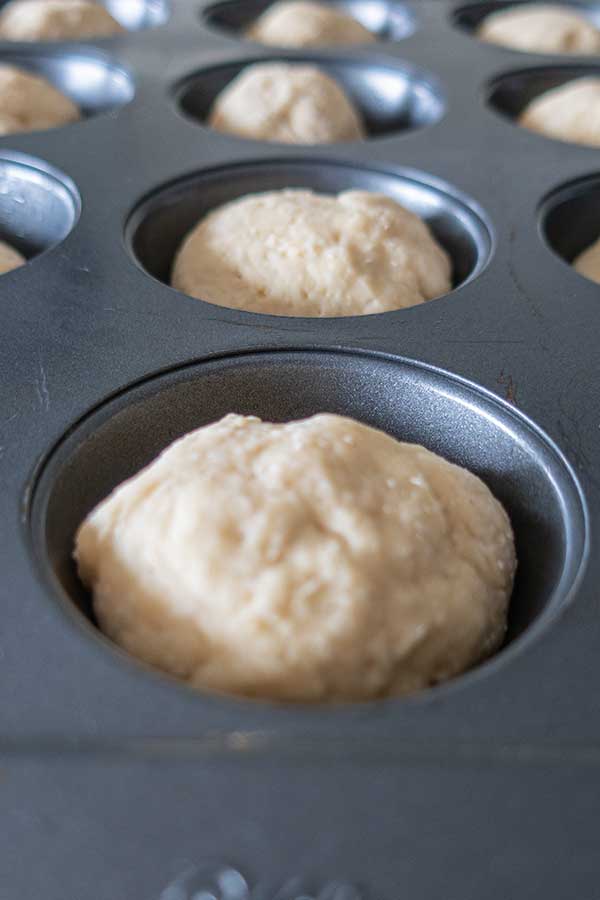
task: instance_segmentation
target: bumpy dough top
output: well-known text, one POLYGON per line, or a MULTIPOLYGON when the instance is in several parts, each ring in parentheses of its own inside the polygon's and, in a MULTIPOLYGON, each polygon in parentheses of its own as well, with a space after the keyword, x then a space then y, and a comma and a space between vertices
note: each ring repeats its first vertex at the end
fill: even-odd
POLYGON ((21 41, 39 41, 72 40, 110 36, 125 31, 122 25, 117 22, 103 5, 92 0, 12 0, 2 8, 0 15, 0 37, 6 40, 21 41))
POLYGON ((354 140, 365 137, 360 116, 343 90, 333 79, 314 66, 279 63, 258 63, 245 69, 223 90, 214 103, 208 123, 217 130, 247 138, 297 144, 315 144, 354 140))
POLYGON ((573 263, 574 267, 578 272, 594 282, 600 283, 600 239, 599 239, 577 256, 573 263))
POLYGON ((479 38, 484 41, 527 52, 542 53, 559 53, 579 55, 594 54, 600 52, 600 31, 583 15, 572 9, 559 5, 533 3, 512 7, 492 14, 486 17, 477 32, 479 38))
POLYGON ((23 265, 26 261, 24 257, 15 249, 10 245, 3 241, 0 241, 0 274, 6 273, 23 265))
POLYGON ((0 134, 6 134, 51 128, 64 125, 78 120, 80 116, 78 107, 68 98, 43 78, 12 66, 0 64, 0 134))
POLYGON ((333 197, 302 190, 284 190, 242 197, 209 213, 187 236, 177 254, 172 275, 172 286, 190 295, 222 306, 287 316, 338 316, 371 314, 418 304, 448 292, 451 288, 451 266, 449 258, 432 235, 427 225, 416 215, 384 195, 360 191, 345 192, 333 197))
POLYGON ((86 518, 76 536, 76 554, 81 579, 92 590, 98 623, 111 638, 134 655, 197 686, 244 695, 294 701, 355 700, 409 693, 453 676, 490 654, 502 642, 515 565, 513 538, 508 516, 481 480, 422 447, 404 443, 350 419, 327 414, 283 425, 263 424, 258 418, 230 415, 175 442, 152 464, 118 488, 86 518))
POLYGON ((331 6, 306 0, 283 0, 269 7, 253 24, 246 33, 247 37, 262 44, 284 47, 310 47, 344 45, 352 45, 376 41, 376 36, 348 14, 331 6))
POLYGON ((519 125, 553 139, 595 147, 600 146, 600 78, 589 77, 578 79, 544 93, 530 102, 519 118, 519 125))

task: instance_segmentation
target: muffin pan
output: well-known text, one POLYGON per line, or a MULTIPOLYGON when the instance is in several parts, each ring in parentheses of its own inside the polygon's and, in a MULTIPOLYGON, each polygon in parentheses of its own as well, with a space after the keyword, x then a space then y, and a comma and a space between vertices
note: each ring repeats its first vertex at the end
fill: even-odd
MULTIPOLYGON (((160 9, 162 26, 86 44, 0 45, 0 57, 42 67, 82 91, 91 72, 86 111, 103 113, 64 129, 0 137, 0 234, 28 256, 28 264, 1 277, 0 561, 3 625, 0 631, 0 734, 3 802, 2 885, 7 896, 65 900, 246 900, 369 900, 535 897, 595 896, 600 868, 595 840, 600 733, 598 706, 600 598, 600 289, 566 264, 600 234, 599 177, 591 150, 541 138, 497 114, 500 89, 508 112, 518 101, 505 90, 540 76, 540 57, 515 53, 475 41, 456 21, 456 6, 444 0, 354 5, 384 37, 379 44, 309 53, 253 46, 235 33, 264 7, 243 1, 205 6, 180 0, 160 9), (506 504, 515 526, 520 562, 506 646, 486 663, 447 684, 407 699, 326 708, 249 702, 196 692, 134 661, 99 634, 69 556, 75 527, 94 503, 181 433, 233 410, 280 421, 324 410, 345 413, 434 450, 476 471, 506 504), (454 260, 454 290, 439 300, 381 315, 332 319, 282 318, 223 308, 187 297, 166 284, 178 241, 203 212, 245 193, 291 186, 334 192, 354 188, 384 191, 425 217, 454 260), (201 124, 214 93, 246 63, 272 59, 315 59, 369 100, 370 140, 315 148, 262 144, 215 133, 201 124), (410 118, 409 99, 419 96, 432 115, 410 118), (400 37, 390 21, 411 22, 400 37)), ((580 68, 580 59, 544 58, 543 69, 580 68)), ((154 4, 131 4, 131 24, 145 22, 154 4)))

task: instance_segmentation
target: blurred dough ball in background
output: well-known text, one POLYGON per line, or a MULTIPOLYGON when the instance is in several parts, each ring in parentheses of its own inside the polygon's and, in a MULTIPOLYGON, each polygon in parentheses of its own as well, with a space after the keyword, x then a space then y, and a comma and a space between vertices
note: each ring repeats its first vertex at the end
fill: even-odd
POLYGON ((573 263, 575 270, 587 278, 595 282, 600 283, 600 239, 599 239, 577 256, 573 263))
POLYGON ((214 103, 208 123, 216 130, 246 138, 297 144, 316 144, 356 140, 365 137, 360 116, 342 88, 330 77, 315 66, 278 63, 259 63, 245 69, 223 90, 214 103))
POLYGON ((478 28, 477 36, 483 41, 526 52, 571 54, 578 55, 594 54, 600 52, 600 32, 584 14, 568 6, 532 3, 507 8, 486 17, 478 28))
POLYGON ((530 102, 520 116, 518 122, 523 127, 550 138, 591 147, 600 147, 600 78, 588 77, 572 81, 542 94, 530 102))
POLYGON ((305 190, 283 190, 245 196, 209 212, 186 237, 176 255, 172 275, 172 285, 186 294, 226 307, 287 316, 339 316, 373 314, 418 304, 451 291, 451 261, 424 221, 388 196, 362 191, 348 191, 332 197, 305 190))
POLYGON ((26 260, 21 254, 10 245, 0 239, 0 275, 4 274, 25 264, 26 260))
POLYGON ((44 78, 8 65, 0 64, 0 134, 7 134, 53 128, 77 121, 80 117, 80 112, 77 106, 44 78))
POLYGON ((346 12, 328 5, 304 0, 284 0, 269 7, 253 24, 246 33, 247 37, 259 43, 283 47, 310 47, 360 44, 376 41, 376 36, 346 12))
POLYGON ((55 41, 105 37, 120 33, 125 30, 121 24, 117 22, 103 5, 92 0, 12 0, 0 10, 0 38, 15 41, 55 41))
POLYGON ((512 528, 504 509, 478 477, 420 446, 399 442, 380 431, 341 416, 324 414, 285 424, 272 424, 234 414, 180 438, 150 465, 119 487, 88 516, 77 532, 75 555, 83 583, 92 591, 95 614, 102 630, 125 650, 197 687, 253 697, 289 701, 366 700, 416 691, 452 677, 490 655, 503 641, 516 562, 512 528))

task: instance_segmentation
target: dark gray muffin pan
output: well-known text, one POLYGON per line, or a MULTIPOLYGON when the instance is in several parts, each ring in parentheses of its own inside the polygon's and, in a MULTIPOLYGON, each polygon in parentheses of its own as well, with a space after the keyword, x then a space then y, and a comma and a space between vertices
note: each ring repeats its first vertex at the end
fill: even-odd
POLYGON ((0 44, 0 59, 43 73, 82 105, 84 119, 63 129, 0 137, 0 235, 28 256, 27 265, 1 277, 0 382, 0 897, 10 900, 414 900, 590 900, 599 895, 600 649, 600 288, 571 269, 571 259, 600 235, 600 172, 597 151, 541 138, 511 122, 531 96, 599 65, 600 60, 528 55, 479 43, 471 32, 489 3, 460 7, 444 0, 356 0, 343 4, 379 35, 379 43, 341 50, 291 51, 252 45, 241 31, 266 5, 255 0, 131 2, 109 4, 129 30, 120 37, 81 44, 0 44), (325 410, 343 413, 428 447, 480 474, 507 507, 516 532, 519 566, 505 647, 494 658, 452 682, 408 699, 332 707, 280 706, 195 692, 128 657, 100 634, 70 558, 75 528, 94 504, 179 435, 234 410, 281 422, 325 410), (245 193, 286 187, 332 192, 358 188, 385 192, 424 217, 453 259, 454 290, 436 301, 383 315, 332 319, 282 318, 223 308, 182 295, 168 285, 173 256, 182 237, 204 212, 245 193), (246 64, 260 60, 315 61, 342 82, 364 112, 369 140, 314 148, 258 143, 213 133, 205 124, 212 99, 246 64))

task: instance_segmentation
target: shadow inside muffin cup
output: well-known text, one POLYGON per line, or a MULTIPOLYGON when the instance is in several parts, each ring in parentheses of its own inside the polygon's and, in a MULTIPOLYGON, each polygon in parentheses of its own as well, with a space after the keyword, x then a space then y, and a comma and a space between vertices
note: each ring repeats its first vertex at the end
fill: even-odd
MULTIPOLYGON (((550 248, 557 256, 571 267, 576 257, 600 238, 600 175, 593 175, 566 184, 558 188, 545 198, 540 207, 540 228, 543 236, 550 248)), ((572 269, 574 275, 584 276, 572 269)))
POLYGON ((211 67, 187 77, 175 87, 175 99, 181 111, 191 120, 207 124, 213 103, 225 88, 248 67, 258 63, 282 63, 317 67, 340 85, 360 114, 364 124, 367 138, 415 130, 436 123, 443 116, 445 107, 441 88, 431 76, 404 62, 394 66, 372 62, 334 59, 311 55, 301 55, 288 59, 277 57, 246 60, 211 67))
POLYGON ((134 259, 146 273, 169 286, 174 258, 184 238, 203 216, 215 208, 248 194, 297 188, 333 195, 348 190, 364 190, 389 196, 425 220, 436 238, 449 254, 452 262, 454 288, 476 277, 486 265, 492 250, 491 231, 484 214, 472 200, 443 182, 412 170, 403 170, 394 174, 324 160, 264 160, 208 170, 163 186, 142 200, 130 215, 125 227, 125 242, 134 259))
MULTIPOLYGON (((519 125, 517 120, 529 103, 546 92, 565 85, 580 78, 591 77, 600 78, 600 65, 558 65, 530 68, 506 73, 496 78, 487 86, 486 95, 488 106, 505 118, 512 120, 519 125)), ((547 139, 557 139, 546 136, 547 139)))
MULTIPOLYGON (((477 30, 487 16, 497 12, 517 9, 521 6, 535 3, 556 5, 581 15, 587 19, 596 27, 600 29, 600 4, 596 3, 578 2, 574 0, 506 0, 501 2, 486 2, 472 3, 456 8, 452 14, 452 21, 455 26, 467 32, 477 39, 477 30)), ((494 43, 481 42, 490 47, 496 47, 513 52, 534 54, 534 51, 526 51, 494 43)), ((560 54, 567 56, 570 54, 560 54)))
MULTIPOLYGON (((411 35, 417 29, 414 15, 410 9, 402 3, 389 0, 326 0, 326 4, 348 14, 370 31, 380 40, 399 41, 411 35)), ((206 7, 201 14, 203 20, 209 27, 244 38, 246 31, 261 14, 274 4, 275 0, 226 0, 206 7)))
MULTIPOLYGON (((276 422, 300 419, 325 411, 346 415, 382 430, 400 440, 420 444, 479 475, 506 508, 514 528, 519 565, 509 612, 507 643, 523 636, 532 626, 550 621, 571 595, 586 553, 585 511, 576 481, 556 447, 514 409, 491 395, 445 373, 411 361, 374 354, 321 350, 297 350, 236 354, 187 366, 153 377, 115 397, 74 426, 47 461, 34 489, 31 513, 32 539, 48 587, 70 611, 78 611, 94 623, 91 599, 78 578, 72 556, 76 529, 93 507, 123 481, 138 472, 174 440, 233 411, 276 422)), ((129 659, 120 652, 122 663, 129 659)))
POLYGON ((0 155, 0 239, 18 250, 27 260, 57 245, 67 236, 77 222, 80 210, 80 199, 76 187, 67 176, 40 160, 18 153, 2 151, 0 155))
POLYGON ((107 54, 90 47, 79 47, 75 49, 57 49, 50 44, 20 45, 16 49, 5 44, 0 51, 0 65, 13 66, 34 75, 42 77, 69 98, 79 107, 82 117, 87 118, 106 113, 125 105, 132 100, 135 92, 134 82, 130 74, 107 54))

